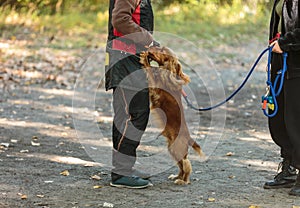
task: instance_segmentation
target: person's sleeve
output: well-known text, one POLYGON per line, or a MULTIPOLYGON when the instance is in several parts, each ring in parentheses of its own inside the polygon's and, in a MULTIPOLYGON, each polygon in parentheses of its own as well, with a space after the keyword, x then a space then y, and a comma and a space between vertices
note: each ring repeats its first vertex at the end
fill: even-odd
POLYGON ((300 28, 296 28, 295 30, 288 32, 283 36, 279 38, 278 42, 280 47, 282 50, 287 52, 290 51, 299 51, 300 49, 300 28))
POLYGON ((132 20, 132 15, 134 12, 137 6, 138 6, 139 0, 118 0, 115 2, 115 6, 112 12, 112 24, 114 28, 124 36, 129 39, 133 40, 133 41, 142 45, 147 46, 151 44, 153 40, 151 33, 137 24, 132 20))

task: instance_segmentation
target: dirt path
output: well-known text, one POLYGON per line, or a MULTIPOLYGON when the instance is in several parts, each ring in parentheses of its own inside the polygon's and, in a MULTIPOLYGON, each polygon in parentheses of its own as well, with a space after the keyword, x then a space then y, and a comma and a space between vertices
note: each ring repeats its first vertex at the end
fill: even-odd
MULTIPOLYGON (((271 179, 276 173, 277 165, 280 160, 278 150, 271 140, 267 128, 267 121, 260 109, 260 97, 263 93, 265 75, 263 67, 255 73, 246 86, 227 106, 216 111, 198 114, 186 108, 186 114, 192 135, 211 155, 207 161, 201 162, 192 151, 190 157, 193 165, 192 184, 187 186, 177 186, 167 179, 169 175, 177 171, 176 167, 166 161, 152 160, 157 150, 164 151, 164 139, 155 140, 151 139, 158 132, 153 123, 150 123, 139 153, 141 159, 149 160, 146 167, 152 166, 160 171, 152 177, 153 187, 143 190, 116 189, 109 186, 109 169, 102 164, 109 165, 110 153, 109 143, 111 120, 110 94, 96 88, 102 75, 104 54, 102 49, 94 56, 92 50, 84 51, 68 51, 45 48, 37 49, 28 47, 28 43, 1 41, 0 51, 2 58, 1 68, 2 84, 5 88, 0 98, 0 164, 0 208, 64 207, 69 208, 82 207, 119 207, 123 208, 142 207, 157 207, 172 208, 176 207, 235 208, 259 207, 264 208, 289 208, 300 205, 300 199, 288 195, 288 189, 276 190, 265 190, 261 187, 265 181, 271 179), (226 119, 223 123, 212 123, 214 117, 222 121, 224 114, 226 119), (90 105, 88 101, 92 98, 95 105, 90 105)), ((237 47, 221 46, 206 53, 215 64, 227 96, 241 82, 262 47, 255 41, 250 45, 237 47)), ((203 83, 196 81, 198 76, 187 70, 194 81, 191 86, 201 97, 201 102, 209 99, 206 88, 201 87, 203 83)), ((204 101, 203 105, 210 104, 204 101)))

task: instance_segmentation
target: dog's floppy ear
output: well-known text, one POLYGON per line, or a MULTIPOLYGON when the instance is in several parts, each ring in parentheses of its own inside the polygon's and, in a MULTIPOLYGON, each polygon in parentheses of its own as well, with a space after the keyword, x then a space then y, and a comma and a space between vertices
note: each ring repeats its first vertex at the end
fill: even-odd
POLYGON ((173 58, 166 62, 165 63, 165 67, 170 70, 171 74, 172 77, 173 75, 175 79, 171 79, 176 83, 180 84, 182 85, 187 84, 191 81, 190 80, 189 76, 185 75, 182 71, 182 67, 180 63, 177 58, 171 57, 173 58), (175 81, 176 79, 176 82, 175 81))
POLYGON ((190 81, 189 75, 188 77, 187 75, 183 73, 181 64, 180 64, 178 60, 177 63, 175 65, 176 70, 176 74, 184 81, 184 84, 188 84, 190 81))

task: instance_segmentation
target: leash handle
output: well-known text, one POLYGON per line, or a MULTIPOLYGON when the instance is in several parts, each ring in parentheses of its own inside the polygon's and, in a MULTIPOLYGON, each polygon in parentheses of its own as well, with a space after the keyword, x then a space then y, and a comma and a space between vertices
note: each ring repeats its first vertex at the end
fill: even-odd
POLYGON ((273 47, 270 47, 269 50, 268 65, 267 69, 268 67, 267 74, 268 72, 267 78, 268 76, 267 83, 267 87, 269 92, 268 95, 263 96, 262 99, 263 105, 262 103, 262 108, 264 115, 270 118, 274 117, 277 114, 278 110, 278 105, 276 97, 278 97, 282 91, 284 82, 285 74, 287 70, 287 59, 288 55, 286 51, 282 54, 283 58, 283 68, 277 72, 277 75, 274 81, 274 83, 272 83, 271 78, 271 65, 272 51, 273 47), (278 83, 279 81, 279 85, 278 87, 278 83))

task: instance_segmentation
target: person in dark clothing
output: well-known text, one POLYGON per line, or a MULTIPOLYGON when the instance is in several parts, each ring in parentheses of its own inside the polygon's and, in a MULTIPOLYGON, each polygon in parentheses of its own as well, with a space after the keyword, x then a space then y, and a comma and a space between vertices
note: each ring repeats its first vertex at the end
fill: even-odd
POLYGON ((139 61, 139 54, 148 47, 157 44, 153 39, 152 33, 153 29, 153 13, 150 0, 110 0, 109 14, 108 37, 106 50, 107 54, 105 79, 106 83, 106 90, 113 89, 113 102, 114 116, 112 132, 113 147, 112 158, 112 163, 113 167, 111 175, 111 186, 117 187, 138 188, 144 188, 152 185, 148 179, 150 175, 134 169, 134 165, 136 161, 136 150, 140 143, 140 140, 147 125, 150 111, 149 106, 149 95, 146 76, 139 61))
POLYGON ((273 84, 278 71, 282 69, 283 65, 283 59, 282 52, 288 52, 287 63, 287 73, 284 81, 284 85, 280 95, 277 97, 278 107, 278 113, 273 117, 269 119, 269 128, 272 139, 280 148, 283 160, 280 165, 281 167, 281 172, 277 174, 273 180, 265 183, 263 187, 267 189, 288 188, 292 188, 289 193, 291 195, 295 195, 300 196, 300 176, 297 172, 300 168, 300 98, 299 94, 300 86, 300 11, 300 4, 299 0, 275 0, 270 23, 270 34, 269 36, 270 44, 273 48, 271 64, 271 79, 273 84))

